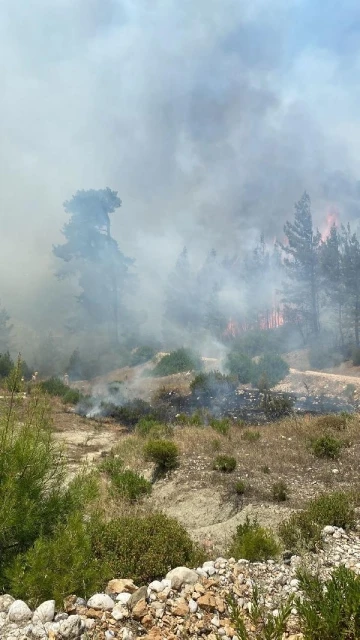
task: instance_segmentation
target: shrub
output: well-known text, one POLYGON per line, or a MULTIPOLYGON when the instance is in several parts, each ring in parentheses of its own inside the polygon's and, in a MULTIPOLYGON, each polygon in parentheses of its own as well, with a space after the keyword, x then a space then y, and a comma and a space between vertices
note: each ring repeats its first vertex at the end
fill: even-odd
POLYGON ((345 430, 347 425, 347 415, 325 415, 317 418, 315 424, 315 430, 320 430, 324 431, 328 430, 341 431, 345 430))
POLYGON ((145 417, 138 422, 136 426, 135 432, 142 437, 148 437, 150 436, 155 439, 163 437, 171 437, 173 434, 173 430, 171 426, 160 422, 150 417, 145 417))
POLYGON ((7 378, 9 375, 14 366, 14 363, 11 357, 9 352, 5 352, 0 354, 0 378, 7 378))
POLYGON ((218 371, 212 371, 208 373, 202 372, 196 375, 194 379, 190 384, 190 389, 193 396, 203 398, 214 398, 232 393, 236 390, 237 382, 233 377, 222 374, 218 371))
POLYGON ((200 553, 195 546, 185 528, 174 519, 160 513, 156 513, 142 517, 122 517, 103 524, 99 527, 93 539, 94 556, 111 568, 111 575, 126 576, 133 579, 136 584, 146 584, 155 579, 161 579, 171 568, 179 566, 197 566, 201 560, 200 553))
POLYGON ((40 382, 39 385, 42 391, 47 393, 52 396, 63 397, 70 391, 69 386, 65 385, 61 379, 57 377, 52 377, 44 381, 40 382))
POLYGON ((200 410, 199 410, 195 412, 189 417, 188 416, 188 421, 191 426, 196 426, 200 427, 203 426, 204 422, 202 414, 200 410))
POLYGON ((242 495, 245 493, 247 486, 245 482, 241 480, 240 480, 236 482, 235 487, 235 493, 238 495, 242 495))
POLYGON ((253 367, 251 378, 252 384, 257 388, 262 377, 266 377, 269 388, 271 388, 278 384, 289 372, 289 365, 281 356, 270 353, 263 355, 253 367))
POLYGON ((262 402, 261 405, 267 418, 270 420, 277 420, 284 417, 291 415, 293 411, 293 406, 294 402, 292 398, 284 395, 280 396, 275 396, 269 393, 266 393, 262 402))
POLYGON ((218 455, 213 462, 213 469, 216 470, 226 473, 231 473, 236 467, 236 459, 233 457, 225 455, 218 455))
POLYGON ((286 547, 293 551, 299 551, 305 549, 315 550, 317 546, 321 544, 321 531, 324 526, 331 525, 347 529, 353 527, 355 523, 355 516, 354 507, 348 494, 340 491, 336 491, 328 494, 323 494, 310 501, 305 509, 299 513, 295 513, 286 521, 280 525, 279 533, 286 547))
POLYGON ((82 396, 80 392, 76 389, 69 389, 68 387, 68 391, 62 396, 62 400, 64 404, 71 404, 75 405, 79 403, 81 399, 82 396))
POLYGON ((184 348, 181 348, 161 358, 161 359, 152 371, 152 375, 156 377, 160 377, 178 373, 185 371, 200 370, 202 367, 202 362, 200 358, 189 350, 184 348))
POLYGON ((127 469, 112 476, 111 481, 114 492, 131 502, 134 502, 151 493, 152 487, 151 483, 141 476, 132 470, 127 469))
POLYGON ((279 546, 274 537, 271 531, 260 526, 256 519, 251 522, 247 515, 245 523, 238 526, 231 545, 229 549, 229 557, 234 557, 238 559, 242 558, 254 562, 258 561, 263 562, 275 557, 279 554, 279 546))
POLYGON ((340 455, 340 451, 344 444, 341 440, 335 438, 329 435, 325 435, 317 438, 312 439, 310 446, 312 452, 317 458, 321 458, 338 459, 340 455))
POLYGON ((224 436, 228 435, 230 428, 230 420, 226 418, 221 419, 217 419, 213 418, 210 421, 210 425, 215 431, 224 436))
POLYGON ((295 605, 298 611, 301 627, 305 638, 311 638, 311 640, 336 640, 340 639, 349 640, 360 637, 360 577, 351 570, 343 566, 334 569, 332 575, 326 582, 322 582, 318 575, 313 575, 306 570, 298 571, 299 586, 303 594, 303 598, 297 598, 295 605))
POLYGON ((253 363, 250 357, 244 353, 234 350, 229 353, 226 360, 226 367, 229 372, 233 375, 237 377, 238 381, 243 384, 249 383, 251 381, 253 369, 253 363))
POLYGON ((156 464, 159 472, 163 473, 175 468, 178 466, 179 451, 177 446, 174 442, 167 440, 149 440, 144 448, 144 453, 145 459, 150 460, 156 464))
POLYGON ((274 616, 265 605, 264 598, 260 598, 260 593, 255 583, 253 587, 253 591, 249 609, 246 617, 232 594, 228 596, 227 601, 231 622, 234 629, 239 640, 253 640, 256 636, 256 640, 282 640, 285 636, 287 620, 289 619, 293 605, 293 597, 289 596, 286 601, 278 607, 278 615, 274 616), (253 627, 252 631, 248 630, 247 617, 248 615, 253 627), (253 631, 257 634, 254 635, 253 631))
POLYGON ((212 440, 211 439, 210 446, 211 451, 216 452, 220 451, 221 449, 221 441, 217 438, 212 440))
POLYGON ((147 346, 141 346, 136 349, 131 355, 130 360, 130 366, 136 366, 147 362, 153 359, 157 351, 153 347, 147 346))
POLYGON ((68 522, 58 525, 52 537, 48 538, 42 536, 37 539, 32 547, 24 554, 18 556, 7 572, 11 592, 15 597, 24 599, 35 607, 42 601, 54 598, 58 607, 62 607, 64 597, 74 592, 79 596, 87 598, 93 593, 99 590, 107 578, 113 576, 103 562, 94 557, 90 529, 88 525, 82 520, 82 515, 78 514, 70 518, 68 522))
POLYGON ((261 435, 260 431, 257 430, 255 431, 247 429, 242 434, 242 439, 248 442, 252 443, 256 442, 260 439, 261 435))
POLYGON ((288 498, 288 489, 286 483, 282 480, 280 480, 272 485, 272 496, 274 501, 279 502, 283 502, 287 500, 288 498))
POLYGON ((113 418, 130 429, 133 429, 140 420, 145 417, 149 419, 157 420, 158 416, 156 412, 149 403, 136 397, 135 399, 127 402, 120 406, 110 403, 103 403, 102 406, 103 413, 107 416, 113 418))
POLYGON ((354 348, 352 351, 352 362, 354 366, 360 366, 360 348, 354 348))

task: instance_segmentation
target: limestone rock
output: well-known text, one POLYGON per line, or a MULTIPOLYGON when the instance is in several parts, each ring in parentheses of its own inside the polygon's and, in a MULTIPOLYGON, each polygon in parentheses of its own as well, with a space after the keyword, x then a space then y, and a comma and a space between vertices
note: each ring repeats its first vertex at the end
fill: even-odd
POLYGON ((32 612, 26 603, 21 600, 15 600, 10 606, 8 612, 8 618, 10 622, 19 623, 26 623, 32 616, 32 612))
POLYGON ((34 612, 32 620, 34 624, 45 624, 46 622, 50 622, 54 619, 55 613, 55 600, 50 600, 42 603, 34 612))
POLYGON ((148 587, 144 586, 138 589, 132 594, 130 600, 129 598, 128 605, 129 609, 133 609, 137 603, 138 601, 143 599, 146 600, 147 594, 147 588, 148 587))
POLYGON ((177 567, 169 572, 166 576, 166 579, 171 581, 171 588, 178 590, 185 584, 196 584, 198 581, 198 575, 196 571, 189 569, 185 567, 177 567))
POLYGON ((11 605, 15 600, 12 596, 8 594, 5 594, 0 596, 0 612, 5 612, 7 613, 11 605))
POLYGON ((206 592, 206 593, 198 598, 197 603, 199 607, 207 611, 214 611, 216 608, 216 600, 212 592, 206 592))
POLYGON ((138 588, 131 579, 113 579, 108 582, 105 592, 107 594, 119 594, 124 592, 131 593, 129 594, 136 592, 138 588))
POLYGON ((135 619, 140 620, 146 615, 147 611, 147 606, 145 598, 141 598, 141 599, 137 601, 137 602, 132 609, 132 614, 135 619))
POLYGON ((85 628, 85 625, 80 616, 76 615, 70 615, 66 620, 60 622, 60 626, 59 633, 62 640, 77 640, 81 635, 85 628))
POLYGON ((114 602, 110 596, 106 594, 102 593, 97 593, 92 596, 87 602, 87 606, 96 610, 111 611, 114 607, 114 602))

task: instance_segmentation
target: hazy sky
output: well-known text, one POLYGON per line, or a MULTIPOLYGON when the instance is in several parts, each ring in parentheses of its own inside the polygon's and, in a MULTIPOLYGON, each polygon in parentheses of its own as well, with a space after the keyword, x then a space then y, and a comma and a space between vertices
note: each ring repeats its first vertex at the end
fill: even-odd
POLYGON ((279 232, 305 187, 311 194, 319 221, 332 202, 354 218, 358 215, 358 191, 356 182, 360 175, 359 73, 360 69, 360 4, 354 0, 193 0, 3 0, 0 4, 1 96, 0 105, 1 141, 1 249, 0 300, 14 312, 21 310, 23 301, 53 288, 51 246, 60 241, 60 228, 66 220, 61 204, 78 189, 110 187, 118 191, 124 206, 113 218, 113 232, 123 250, 137 259, 137 264, 155 278, 173 263, 185 242, 195 252, 216 246, 229 253, 263 231, 270 236, 279 232))

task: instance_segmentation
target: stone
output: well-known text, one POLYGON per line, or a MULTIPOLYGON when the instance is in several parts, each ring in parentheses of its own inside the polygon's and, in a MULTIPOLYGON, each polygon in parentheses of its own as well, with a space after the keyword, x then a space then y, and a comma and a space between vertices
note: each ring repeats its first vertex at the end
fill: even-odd
POLYGON ((190 613, 196 613, 197 609, 198 609, 198 605, 196 601, 195 600, 191 598, 188 603, 188 605, 190 613))
POLYGON ((198 580, 198 575, 196 571, 189 569, 185 567, 177 567, 169 572, 166 576, 166 579, 171 581, 171 589, 179 590, 184 584, 196 584, 198 580))
POLYGON ((76 603, 77 599, 76 595, 70 595, 64 599, 64 608, 65 612, 70 613, 68 614, 76 613, 76 603))
POLYGON ((123 608, 123 606, 119 604, 116 604, 111 613, 112 618, 117 621, 124 619, 126 617, 123 608))
POLYGON ((185 617, 189 612, 189 607, 187 602, 183 599, 178 599, 174 604, 172 608, 172 614, 176 616, 185 617))
POLYGON ((87 602, 87 606, 96 610, 111 611, 114 607, 114 602, 110 596, 104 593, 97 593, 92 596, 87 602))
POLYGON ((55 622, 60 622, 68 618, 68 614, 64 612, 57 613, 54 619, 55 622))
POLYGON ((325 526, 322 532, 326 535, 330 535, 334 534, 335 530, 336 530, 334 526, 333 526, 327 525, 329 526, 325 526))
POLYGON ((34 612, 32 620, 35 625, 39 623, 44 624, 47 622, 51 622, 54 618, 55 614, 55 600, 48 600, 39 605, 34 612))
POLYGON ((151 591, 154 591, 158 593, 164 590, 165 586, 162 581, 160 581, 154 580, 156 581, 151 582, 148 587, 151 591))
POLYGON ((81 635, 85 628, 85 624, 79 615, 70 615, 65 621, 60 622, 60 626, 59 633, 62 640, 77 640, 81 635))
POLYGON ((105 594, 119 594, 125 592, 132 593, 136 592, 138 588, 131 579, 114 579, 109 581, 105 590, 105 594))
POLYGON ((199 607, 207 611, 214 611, 216 608, 216 601, 214 596, 212 592, 208 592, 198 598, 197 603, 199 607))
POLYGON ((7 613, 11 605, 15 600, 12 596, 8 594, 5 594, 0 596, 0 612, 5 612, 7 613))
POLYGON ((137 601, 135 605, 132 608, 132 614, 135 619, 140 620, 146 615, 147 611, 147 604, 145 598, 141 598, 141 599, 137 601))
POLYGON ((133 633, 130 629, 124 628, 122 630, 122 640, 133 640, 133 633))
POLYGON ((26 603, 21 600, 15 600, 10 606, 8 612, 8 621, 16 623, 24 623, 28 621, 32 616, 32 612, 26 603))
POLYGON ((144 586, 136 590, 131 596, 127 604, 128 604, 129 609, 133 609, 137 602, 143 599, 146 600, 147 596, 147 588, 148 587, 144 586))
POLYGON ((123 605, 127 605, 131 597, 131 594, 127 592, 123 592, 119 594, 118 595, 115 600, 123 605))

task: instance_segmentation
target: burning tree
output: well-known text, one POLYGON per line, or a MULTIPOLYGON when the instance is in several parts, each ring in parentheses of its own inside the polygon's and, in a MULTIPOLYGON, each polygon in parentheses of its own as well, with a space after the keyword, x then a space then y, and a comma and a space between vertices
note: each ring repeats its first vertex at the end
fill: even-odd
POLYGON ((124 294, 131 278, 130 269, 133 261, 125 256, 120 250, 117 243, 111 234, 110 214, 121 206, 121 201, 116 192, 107 188, 100 190, 78 191, 70 200, 64 203, 65 210, 70 216, 70 220, 65 225, 63 231, 66 241, 63 245, 53 247, 53 254, 67 264, 57 273, 58 277, 75 276, 81 289, 78 301, 85 312, 85 316, 82 320, 82 326, 90 323, 91 327, 105 325, 113 342, 119 342, 119 328, 126 315, 123 299, 124 294))

